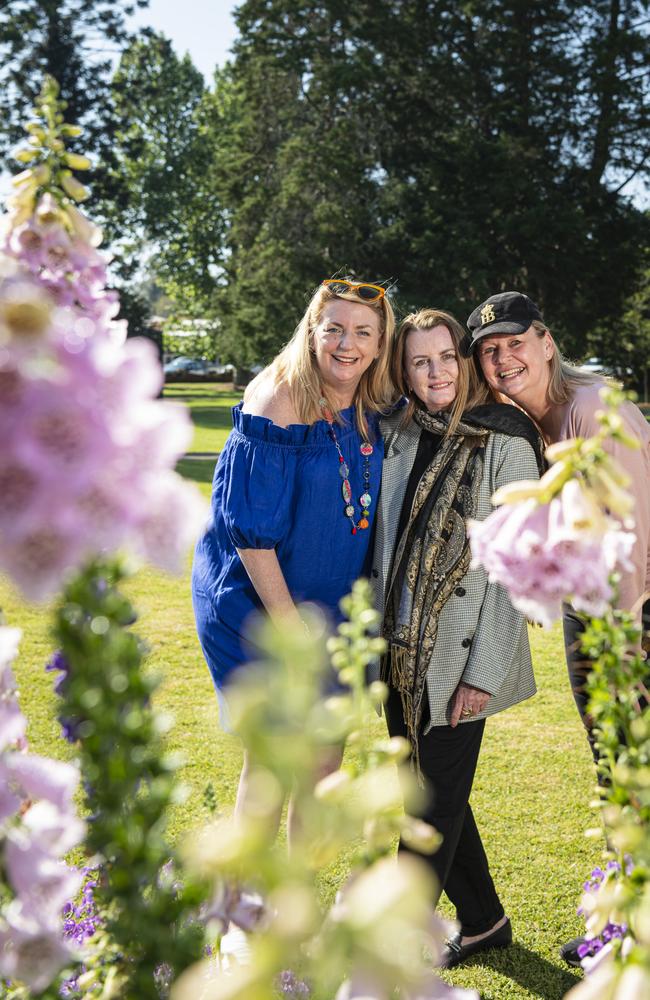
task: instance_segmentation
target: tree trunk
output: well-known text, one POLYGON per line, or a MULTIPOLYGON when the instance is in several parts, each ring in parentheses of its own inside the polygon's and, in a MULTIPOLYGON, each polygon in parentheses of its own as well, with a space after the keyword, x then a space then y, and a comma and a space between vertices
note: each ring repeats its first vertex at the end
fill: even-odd
POLYGON ((593 71, 600 78, 595 87, 598 98, 598 114, 590 170, 590 185, 594 193, 600 183, 610 157, 610 148, 615 117, 615 105, 617 93, 617 62, 620 32, 619 22, 621 10, 620 0, 610 0, 607 34, 603 44, 602 60, 597 61, 593 71))

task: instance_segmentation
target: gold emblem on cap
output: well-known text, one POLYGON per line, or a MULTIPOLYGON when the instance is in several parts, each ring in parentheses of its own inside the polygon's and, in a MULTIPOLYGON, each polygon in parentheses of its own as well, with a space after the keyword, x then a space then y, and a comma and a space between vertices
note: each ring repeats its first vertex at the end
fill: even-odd
POLYGON ((495 321, 496 317, 495 316, 494 309, 492 304, 487 304, 481 309, 480 316, 482 325, 495 321))

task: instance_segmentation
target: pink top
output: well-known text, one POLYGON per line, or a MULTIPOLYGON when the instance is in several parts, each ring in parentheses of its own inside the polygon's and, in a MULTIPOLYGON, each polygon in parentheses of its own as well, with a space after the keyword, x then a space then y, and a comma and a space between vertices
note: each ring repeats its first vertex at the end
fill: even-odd
MULTIPOLYGON (((620 585, 620 603, 623 608, 640 610, 643 596, 647 599, 650 595, 650 425, 636 405, 626 401, 619 410, 627 432, 641 441, 642 446, 640 450, 631 449, 618 442, 607 441, 606 449, 630 476, 631 482, 628 491, 633 495, 635 502, 634 515, 637 540, 632 557, 634 568, 632 572, 622 573, 620 585)), ((597 410, 604 409, 599 393, 602 383, 582 385, 574 391, 572 400, 563 406, 564 412, 558 440, 564 440, 576 437, 591 437, 601 429, 595 416, 597 410)))

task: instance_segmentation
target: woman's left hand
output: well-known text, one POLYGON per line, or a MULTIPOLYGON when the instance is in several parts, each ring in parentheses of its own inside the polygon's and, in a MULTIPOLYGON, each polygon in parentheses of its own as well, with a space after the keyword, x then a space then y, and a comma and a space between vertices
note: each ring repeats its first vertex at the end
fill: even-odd
POLYGON ((456 690, 451 701, 451 713, 450 724, 452 728, 455 728, 461 718, 468 719, 480 713, 485 707, 491 696, 489 693, 461 682, 456 690))

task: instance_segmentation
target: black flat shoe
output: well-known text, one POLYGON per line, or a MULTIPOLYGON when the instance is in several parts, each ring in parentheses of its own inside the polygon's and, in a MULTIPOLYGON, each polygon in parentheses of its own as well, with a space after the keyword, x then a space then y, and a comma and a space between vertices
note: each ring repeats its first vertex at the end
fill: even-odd
POLYGON ((583 935, 571 940, 563 945, 559 950, 560 957, 571 967, 581 967, 581 959, 577 949, 588 941, 583 935))
POLYGON ((512 943, 512 929, 510 920, 506 919, 505 923, 483 939, 465 945, 461 944, 462 936, 460 932, 446 942, 440 967, 449 969, 461 963, 474 954, 493 949, 506 947, 512 943))

